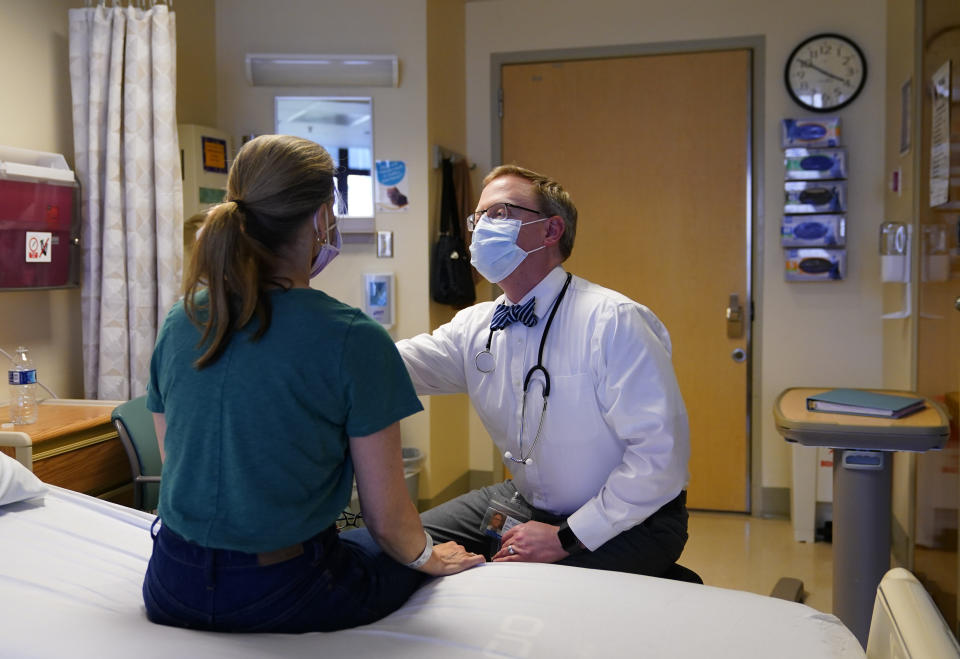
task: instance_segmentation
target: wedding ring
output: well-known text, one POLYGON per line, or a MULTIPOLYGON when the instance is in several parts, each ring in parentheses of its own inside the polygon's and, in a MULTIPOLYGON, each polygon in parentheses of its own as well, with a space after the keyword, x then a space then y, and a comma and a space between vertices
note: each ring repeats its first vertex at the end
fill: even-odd
POLYGON ((511 546, 508 546, 508 552, 510 555, 514 555, 516 553, 514 548, 513 545, 509 545, 511 546))

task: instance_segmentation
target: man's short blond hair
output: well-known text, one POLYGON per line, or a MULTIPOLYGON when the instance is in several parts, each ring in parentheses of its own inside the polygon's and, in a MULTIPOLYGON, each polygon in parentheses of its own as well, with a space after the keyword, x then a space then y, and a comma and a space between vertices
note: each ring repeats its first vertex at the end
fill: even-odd
POLYGON ((559 242, 559 247, 562 259, 566 260, 572 252, 576 232, 577 218, 577 210, 570 196, 558 182, 546 176, 514 164, 506 164, 495 168, 487 174, 483 181, 484 188, 493 180, 506 176, 516 176, 524 179, 532 183, 539 199, 540 209, 545 215, 551 216, 556 215, 562 218, 565 226, 565 230, 559 242))

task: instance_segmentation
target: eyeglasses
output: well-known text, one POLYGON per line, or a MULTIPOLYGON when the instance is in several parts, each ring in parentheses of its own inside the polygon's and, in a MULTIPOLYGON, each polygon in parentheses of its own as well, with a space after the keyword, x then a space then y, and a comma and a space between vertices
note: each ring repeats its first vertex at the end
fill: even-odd
POLYGON ((527 208, 514 204, 504 202, 491 205, 486 209, 469 214, 466 219, 467 230, 472 232, 481 219, 485 218, 489 221, 494 222, 501 220, 512 219, 510 209, 517 209, 537 214, 543 216, 543 212, 536 210, 527 208))

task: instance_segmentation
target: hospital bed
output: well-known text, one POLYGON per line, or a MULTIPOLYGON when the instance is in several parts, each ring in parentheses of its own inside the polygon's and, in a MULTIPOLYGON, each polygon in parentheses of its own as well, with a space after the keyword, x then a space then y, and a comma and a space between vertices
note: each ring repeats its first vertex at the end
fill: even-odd
POLYGON ((864 657, 863 648, 838 619, 798 603, 748 593, 663 579, 542 564, 486 564, 460 574, 428 582, 401 609, 375 624, 338 632, 295 635, 210 633, 156 626, 145 619, 140 588, 151 549, 149 514, 39 482, 17 461, 0 454, 0 655, 7 657, 287 657, 683 657, 864 657))

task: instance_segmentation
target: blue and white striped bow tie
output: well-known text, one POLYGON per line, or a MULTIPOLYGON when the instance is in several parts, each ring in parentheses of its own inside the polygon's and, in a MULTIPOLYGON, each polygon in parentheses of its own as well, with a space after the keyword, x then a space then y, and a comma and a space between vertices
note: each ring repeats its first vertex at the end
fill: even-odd
POLYGON ((514 322, 518 321, 529 327, 537 325, 538 319, 534 312, 535 302, 535 298, 532 298, 522 305, 512 305, 498 304, 494 312, 490 327, 491 330, 499 330, 505 328, 514 322))

